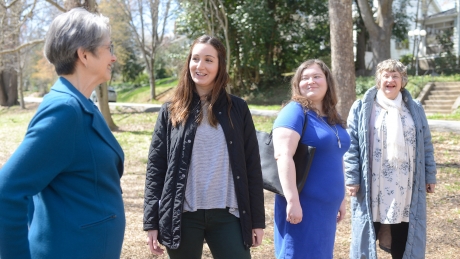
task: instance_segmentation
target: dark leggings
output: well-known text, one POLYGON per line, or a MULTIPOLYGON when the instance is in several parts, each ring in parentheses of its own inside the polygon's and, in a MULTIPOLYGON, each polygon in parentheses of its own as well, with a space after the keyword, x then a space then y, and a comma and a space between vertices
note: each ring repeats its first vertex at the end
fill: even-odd
MULTIPOLYGON (((405 251, 405 248, 407 240, 409 226, 408 222, 402 222, 398 224, 392 224, 390 225, 391 231, 391 254, 393 259, 402 259, 405 251)), ((373 224, 375 229, 376 237, 377 237, 380 229, 381 223, 379 222, 374 222, 373 224)))

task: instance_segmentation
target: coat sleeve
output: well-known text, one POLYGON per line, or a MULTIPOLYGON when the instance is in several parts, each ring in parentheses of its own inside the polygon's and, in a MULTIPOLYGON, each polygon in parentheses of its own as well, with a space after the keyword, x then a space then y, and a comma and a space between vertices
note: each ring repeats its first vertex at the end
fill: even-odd
POLYGON ((245 102, 244 123, 245 127, 244 134, 244 142, 246 165, 247 171, 249 195, 252 219, 252 229, 261 228, 265 228, 265 215, 264 200, 263 185, 262 174, 259 151, 255 128, 250 111, 245 102))
POLYGON ((360 112, 362 105, 362 100, 357 100, 353 105, 350 110, 347 122, 348 126, 347 130, 350 137, 351 144, 348 150, 344 156, 345 168, 345 185, 359 185, 361 177, 361 163, 362 163, 360 155, 361 155, 359 135, 359 124, 360 112))
POLYGON ((144 213, 143 228, 145 231, 150 230, 159 230, 159 204, 162 194, 167 167, 167 149, 168 129, 167 131, 168 123, 168 108, 167 104, 164 104, 159 113, 155 126, 148 155, 144 200, 144 213))
POLYGON ((53 179, 70 165, 72 159, 75 155, 75 144, 76 124, 80 123, 78 114, 75 108, 57 100, 53 100, 53 104, 39 110, 30 123, 24 139, 20 145, 0 171, 0 258, 5 259, 13 258, 15 259, 30 258, 30 253, 28 239, 28 205, 30 198, 46 188, 53 179))
POLYGON ((434 159, 434 148, 432 142, 431 134, 426 115, 422 106, 418 101, 417 104, 419 115, 422 121, 424 144, 425 174, 426 184, 432 184, 436 183, 436 173, 437 175, 436 167, 436 163, 434 159))

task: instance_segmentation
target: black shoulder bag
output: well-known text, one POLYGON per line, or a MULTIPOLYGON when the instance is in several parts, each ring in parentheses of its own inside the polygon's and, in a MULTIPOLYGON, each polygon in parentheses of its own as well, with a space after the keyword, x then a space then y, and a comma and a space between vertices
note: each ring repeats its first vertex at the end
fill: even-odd
MULTIPOLYGON (((260 131, 256 131, 258 142, 263 178, 263 188, 274 193, 284 196, 279 177, 277 165, 277 162, 274 156, 274 150, 272 138, 273 129, 270 134, 260 131)), ((314 155, 316 149, 317 148, 300 143, 306 129, 308 122, 307 114, 305 112, 305 119, 301 136, 293 159, 295 164, 296 174, 296 182, 299 194, 305 184, 314 155)))

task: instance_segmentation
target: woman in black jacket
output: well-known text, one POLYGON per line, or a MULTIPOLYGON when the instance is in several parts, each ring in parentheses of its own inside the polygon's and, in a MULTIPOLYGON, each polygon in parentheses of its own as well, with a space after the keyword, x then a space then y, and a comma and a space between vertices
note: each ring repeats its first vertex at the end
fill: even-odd
POLYGON ((226 92, 226 88, 229 78, 226 68, 226 51, 222 43, 216 38, 205 35, 195 40, 191 48, 175 93, 171 101, 163 105, 156 123, 150 148, 147 167, 144 209, 144 230, 148 231, 147 243, 152 253, 158 255, 164 253, 158 243, 165 245, 170 258, 201 258, 204 239, 209 246, 214 258, 251 258, 249 248, 260 245, 264 235, 265 221, 263 187, 258 146, 251 114, 245 101, 226 92))

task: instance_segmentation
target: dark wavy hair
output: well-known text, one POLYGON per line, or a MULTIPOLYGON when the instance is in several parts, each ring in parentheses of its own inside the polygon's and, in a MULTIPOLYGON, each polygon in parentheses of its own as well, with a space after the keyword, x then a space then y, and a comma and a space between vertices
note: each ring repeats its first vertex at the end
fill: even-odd
MULTIPOLYGON (((191 46, 189 52, 186 62, 184 63, 178 85, 172 98, 169 108, 171 115, 171 120, 174 127, 181 123, 185 124, 191 110, 191 105, 194 92, 196 92, 196 85, 192 78, 189 67, 193 49, 196 44, 209 44, 217 51, 218 61, 218 70, 211 93, 207 97, 207 101, 210 103, 208 107, 208 118, 210 125, 216 127, 218 123, 215 115, 211 109, 217 100, 221 92, 224 91, 226 95, 229 105, 228 112, 230 112, 231 104, 231 100, 230 96, 226 91, 226 87, 229 81, 229 76, 226 70, 226 49, 220 40, 214 37, 207 35, 203 35, 195 40, 191 46)), ((200 123, 202 119, 202 114, 201 112, 198 121, 200 123)))
POLYGON ((309 67, 315 64, 319 66, 325 75, 327 84, 327 90, 322 103, 323 107, 322 106, 323 111, 328 118, 328 123, 331 125, 339 124, 345 127, 345 121, 341 119, 338 113, 336 108, 338 101, 336 93, 336 89, 335 82, 333 78, 330 70, 324 62, 318 59, 311 59, 302 63, 297 69, 294 75, 291 80, 291 100, 299 103, 306 109, 315 111, 319 115, 319 111, 312 106, 312 102, 306 97, 301 94, 299 85, 300 83, 303 71, 309 67))

